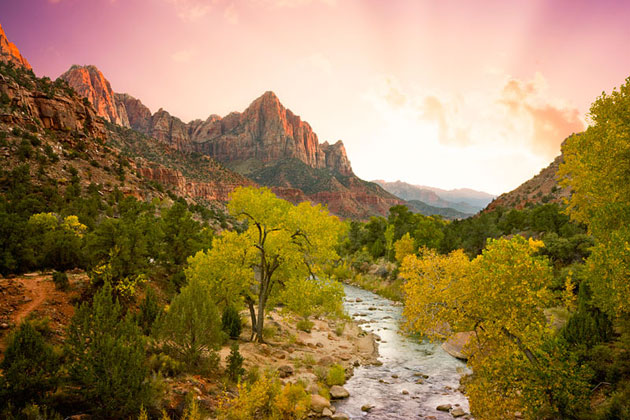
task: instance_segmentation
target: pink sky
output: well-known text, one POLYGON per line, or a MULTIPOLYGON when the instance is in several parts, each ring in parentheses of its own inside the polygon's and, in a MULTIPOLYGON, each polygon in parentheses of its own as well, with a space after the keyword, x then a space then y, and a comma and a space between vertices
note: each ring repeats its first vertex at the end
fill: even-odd
POLYGON ((621 1, 519 1, 243 0, 1 0, 0 23, 39 75, 55 78, 74 64, 94 64, 103 72, 116 92, 126 92, 142 100, 154 112, 162 107, 185 121, 242 110, 264 91, 273 90, 285 105, 311 124, 322 141, 343 139, 356 174, 365 179, 401 180, 444 188, 469 187, 495 193, 507 192, 535 174, 558 154, 561 141, 570 133, 582 129, 590 103, 603 91, 621 85, 630 74, 630 3, 621 1))

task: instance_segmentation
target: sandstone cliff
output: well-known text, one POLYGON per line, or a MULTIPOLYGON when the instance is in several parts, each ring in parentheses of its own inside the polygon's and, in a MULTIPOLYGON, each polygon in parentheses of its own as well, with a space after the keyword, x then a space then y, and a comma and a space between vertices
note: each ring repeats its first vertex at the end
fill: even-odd
POLYGON ((126 127, 130 127, 125 105, 121 102, 117 100, 109 82, 95 66, 83 66, 73 65, 69 70, 59 77, 64 80, 81 96, 87 98, 90 103, 94 106, 98 115, 110 122, 126 127))
POLYGON ((12 63, 16 65, 21 66, 29 70, 32 70, 32 68, 28 61, 21 54, 16 45, 8 40, 1 25, 0 26, 0 61, 7 63, 12 63))

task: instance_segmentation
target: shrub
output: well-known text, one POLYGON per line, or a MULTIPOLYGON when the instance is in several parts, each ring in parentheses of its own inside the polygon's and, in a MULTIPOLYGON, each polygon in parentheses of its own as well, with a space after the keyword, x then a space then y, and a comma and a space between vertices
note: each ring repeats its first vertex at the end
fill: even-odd
POLYGON ((183 362, 188 368, 193 370, 198 368, 209 369, 215 367, 218 360, 215 351, 223 340, 223 334, 219 327, 219 319, 218 312, 213 302, 211 293, 207 287, 199 281, 191 281, 172 301, 169 308, 156 322, 156 336, 162 343, 167 352, 183 362))
POLYGON ((277 378, 269 373, 267 373, 250 385, 244 384, 238 384, 238 394, 235 398, 224 397, 219 406, 219 420, 226 420, 255 419, 262 420, 282 419, 287 420, 296 420, 306 418, 310 405, 310 397, 301 384, 287 384, 283 386, 277 378))
POLYGON ((240 316, 238 311, 232 305, 228 305, 224 310, 222 316, 222 329, 229 337, 233 339, 237 339, 241 334, 242 326, 240 316))
POLYGON ((50 345, 46 343, 42 335, 28 322, 23 322, 10 338, 8 346, 4 354, 4 358, 0 365, 3 374, 0 378, 0 400, 9 403, 15 408, 20 408, 31 402, 41 402, 46 395, 55 388, 57 381, 56 373, 58 369, 58 358, 50 345))
POLYGON ((345 370, 342 366, 338 364, 334 364, 329 368, 326 378, 326 384, 329 386, 338 385, 342 385, 346 382, 345 375, 345 370))
POLYGON ((151 287, 148 287, 144 298, 140 305, 140 312, 138 313, 137 320, 138 324, 143 331, 145 335, 149 335, 152 327, 155 321, 163 311, 159 303, 156 295, 154 291, 151 287))
POLYGON ((164 353, 152 354, 148 359, 147 364, 152 372, 158 373, 168 377, 173 377, 179 375, 183 370, 182 363, 174 359, 168 355, 164 353))
POLYGON ((305 332, 310 333, 314 323, 306 318, 304 319, 299 320, 296 326, 297 329, 305 332))
POLYGON ((227 372, 228 376, 231 380, 236 381, 246 372, 242 367, 244 359, 239 352, 239 346, 237 342, 234 342, 231 346, 231 351, 227 359, 227 372))
POLYGON ((64 291, 68 290, 70 285, 69 282, 67 274, 63 272, 56 271, 54 272, 53 273, 53 281, 57 289, 60 290, 64 291))
POLYGON ((121 306, 113 296, 112 287, 106 282, 96 293, 92 304, 85 302, 79 307, 69 326, 66 343, 70 376, 77 386, 76 391, 93 409, 97 416, 108 418, 122 418, 138 412, 150 400, 151 387, 147 380, 148 370, 145 364, 145 353, 140 330, 129 315, 123 318, 121 306))

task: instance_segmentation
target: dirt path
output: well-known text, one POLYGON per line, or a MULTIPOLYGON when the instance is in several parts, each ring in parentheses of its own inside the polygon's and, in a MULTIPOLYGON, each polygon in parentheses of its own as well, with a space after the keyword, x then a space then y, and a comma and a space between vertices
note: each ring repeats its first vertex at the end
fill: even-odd
POLYGON ((26 304, 22 306, 14 313, 13 321, 17 326, 23 320, 32 312, 45 302, 46 299, 54 293, 55 287, 49 275, 39 275, 37 276, 21 278, 20 282, 25 289, 26 293, 26 304))

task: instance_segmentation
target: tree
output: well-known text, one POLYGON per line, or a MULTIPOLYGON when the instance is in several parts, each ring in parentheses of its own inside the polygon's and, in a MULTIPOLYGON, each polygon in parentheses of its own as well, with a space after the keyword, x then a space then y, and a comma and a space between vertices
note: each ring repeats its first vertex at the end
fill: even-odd
POLYGON ((66 348, 70 376, 77 385, 76 391, 98 416, 109 418, 123 418, 139 411, 141 406, 149 402, 151 388, 147 380, 148 370, 145 364, 145 352, 140 330, 133 320, 130 314, 123 318, 121 306, 114 297, 110 283, 105 283, 96 293, 92 304, 85 302, 78 308, 68 328, 66 348))
POLYGON ((630 141, 630 121, 627 114, 630 108, 630 77, 625 84, 608 94, 604 93, 592 104, 589 116, 591 123, 585 132, 568 138, 563 145, 564 160, 558 172, 562 184, 571 188, 572 194, 569 200, 568 210, 571 218, 586 225, 596 242, 593 252, 587 263, 590 272, 589 281, 594 299, 602 309, 613 318, 630 316, 630 304, 627 298, 630 288, 627 281, 630 268, 630 251, 628 246, 630 235, 630 186, 630 141))
POLYGON ((59 361, 51 345, 47 344, 41 334, 28 322, 23 322, 10 338, 8 346, 4 354, 4 358, 0 364, 0 369, 3 373, 0 377, 0 398, 3 402, 10 403, 16 408, 24 407, 29 402, 41 403, 45 395, 54 389, 57 383, 57 378, 56 374, 59 366, 59 361))
POLYGON ((589 375, 581 369, 576 361, 570 358, 561 346, 554 345, 543 309, 551 304, 551 291, 552 271, 546 258, 536 254, 542 243, 516 236, 511 239, 490 240, 481 255, 470 262, 461 249, 448 255, 441 255, 426 249, 419 258, 411 254, 402 261, 401 274, 407 281, 404 287, 406 299, 404 313, 410 329, 433 338, 447 338, 456 332, 473 331, 473 338, 465 350, 469 357, 468 362, 474 372, 470 383, 467 387, 473 412, 477 418, 510 417, 516 411, 523 411, 536 418, 546 409, 555 415, 570 416, 586 402, 581 396, 587 388, 589 375), (563 366, 562 372, 557 371, 558 364, 563 366), (572 401, 566 395, 576 395, 572 401))
POLYGON ((295 206, 278 198, 267 188, 244 187, 236 189, 232 194, 227 210, 238 220, 247 221, 248 227, 243 233, 227 232, 214 240, 212 249, 197 254, 189 260, 189 267, 186 271, 188 279, 200 278, 211 283, 211 288, 217 291, 218 298, 226 300, 241 297, 249 307, 252 320, 253 337, 262 342, 265 311, 272 295, 279 293, 288 286, 291 279, 308 279, 312 282, 319 282, 323 278, 322 265, 338 257, 334 249, 344 228, 336 217, 329 215, 326 209, 319 205, 314 206, 306 202, 295 206))
POLYGON ((399 240, 394 243, 395 257, 399 264, 402 264, 403 260, 408 255, 414 254, 416 251, 416 247, 414 241, 411 237, 409 233, 405 233, 399 240))
POLYGON ((156 337, 161 340, 167 351, 185 363, 189 369, 212 367, 216 360, 214 352, 223 340, 219 315, 208 286, 198 280, 191 280, 172 301, 168 309, 156 322, 156 337))

